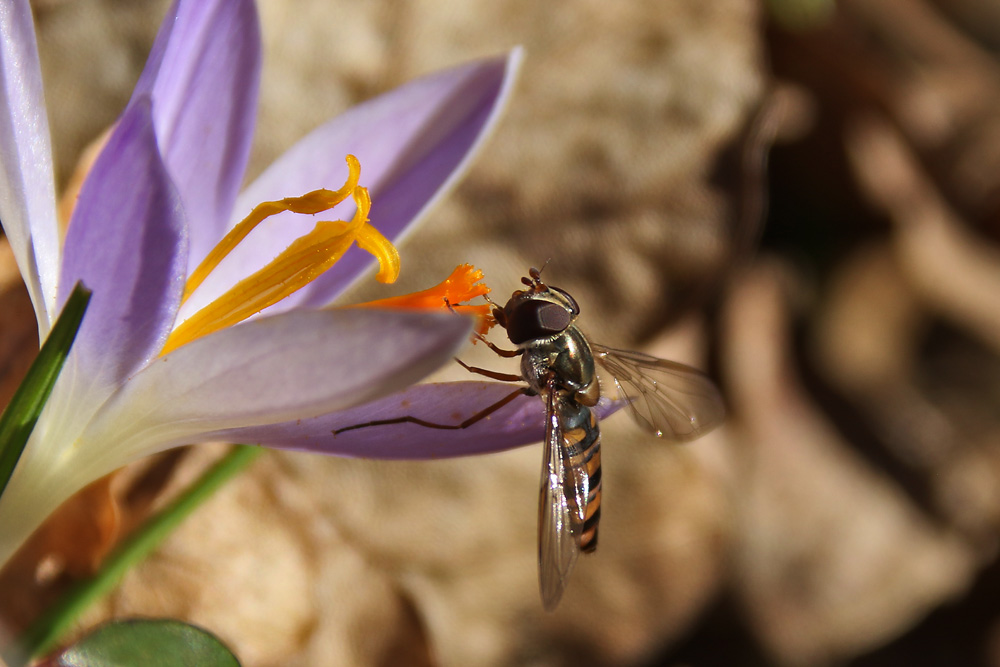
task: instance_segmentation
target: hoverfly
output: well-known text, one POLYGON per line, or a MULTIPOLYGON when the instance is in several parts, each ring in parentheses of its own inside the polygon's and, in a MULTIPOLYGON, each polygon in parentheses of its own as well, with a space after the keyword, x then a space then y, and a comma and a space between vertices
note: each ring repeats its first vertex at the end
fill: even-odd
POLYGON ((516 350, 502 350, 481 335, 477 337, 501 357, 521 356, 521 375, 504 374, 459 363, 468 370, 497 380, 527 382, 526 386, 457 425, 434 424, 410 416, 350 426, 333 433, 380 424, 408 422, 431 428, 464 429, 498 410, 522 393, 541 396, 546 405, 545 434, 539 505, 538 546, 540 592, 544 608, 550 612, 558 605, 579 552, 590 553, 596 549, 601 500, 601 464, 599 424, 594 408, 602 395, 594 361, 600 362, 614 380, 619 395, 639 425, 656 436, 678 442, 695 439, 722 423, 725 412, 720 394, 712 381, 696 369, 638 352, 619 350, 590 342, 574 324, 581 310, 574 298, 565 291, 543 283, 538 269, 532 268, 522 280, 527 289, 515 291, 502 309, 490 300, 497 323, 505 329, 516 350))
POLYGON ((502 309, 494 307, 493 315, 521 356, 521 374, 530 392, 540 395, 546 403, 546 428, 539 500, 539 582, 544 609, 553 610, 560 600, 579 552, 590 553, 596 549, 601 499, 601 459, 598 420, 593 408, 600 398, 600 386, 595 370, 595 358, 610 373, 619 392, 638 424, 655 435, 677 441, 693 440, 721 423, 725 412, 719 391, 705 375, 690 367, 637 352, 624 351, 589 342, 575 323, 581 309, 571 294, 542 282, 539 270, 532 268, 522 281, 528 289, 515 291, 502 309))

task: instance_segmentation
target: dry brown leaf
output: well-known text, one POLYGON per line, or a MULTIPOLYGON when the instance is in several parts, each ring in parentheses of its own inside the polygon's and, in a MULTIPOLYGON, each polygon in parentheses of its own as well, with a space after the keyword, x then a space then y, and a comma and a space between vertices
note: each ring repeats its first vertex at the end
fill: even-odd
POLYGON ((20 631, 63 593, 73 581, 93 574, 118 538, 120 521, 117 500, 112 490, 115 476, 109 475, 87 486, 64 503, 29 539, 0 572, 0 617, 7 632, 20 631))
POLYGON ((788 316, 782 284, 787 277, 773 265, 760 267, 748 274, 730 298, 726 314, 728 385, 731 389, 735 416, 746 437, 738 466, 739 530, 734 550, 737 584, 749 617, 768 647, 784 665, 820 664, 843 659, 878 645, 910 625, 930 608, 961 593, 971 581, 977 561, 975 553, 949 531, 928 521, 892 481, 865 464, 803 393, 788 356, 788 316))
POLYGON ((846 138, 857 176, 877 204, 884 207, 895 225, 893 240, 899 263, 913 287, 930 308, 974 333, 996 349, 1000 351, 1000 251, 979 240, 947 205, 919 167, 916 160, 899 135, 883 122, 870 118, 857 124, 846 138))

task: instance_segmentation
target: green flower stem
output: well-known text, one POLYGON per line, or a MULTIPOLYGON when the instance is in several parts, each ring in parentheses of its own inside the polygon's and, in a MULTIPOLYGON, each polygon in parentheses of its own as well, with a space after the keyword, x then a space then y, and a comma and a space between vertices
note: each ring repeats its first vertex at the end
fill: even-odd
POLYGON ((126 540, 106 559, 101 569, 94 577, 80 582, 30 627, 20 639, 18 650, 23 655, 35 657, 51 649, 83 611, 114 588, 127 571, 141 561, 163 542, 173 530, 224 483, 243 470, 265 450, 255 446, 237 445, 171 504, 149 520, 126 540))
POLYGON ((92 293, 78 282, 29 369, 24 379, 0 417, 0 494, 2 494, 16 466, 66 360, 81 324, 92 293))

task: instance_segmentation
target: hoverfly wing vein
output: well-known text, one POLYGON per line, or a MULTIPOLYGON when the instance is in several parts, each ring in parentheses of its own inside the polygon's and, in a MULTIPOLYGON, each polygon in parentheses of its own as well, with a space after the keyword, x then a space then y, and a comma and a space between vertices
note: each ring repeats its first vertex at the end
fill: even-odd
POLYGON ((698 437, 719 425, 724 420, 725 410, 721 395, 711 380, 701 372, 686 365, 637 352, 622 350, 591 343, 597 359, 613 377, 620 394, 637 423, 654 434, 675 441, 687 441, 698 437))
POLYGON ((580 525, 580 521, 575 519, 566 492, 566 460, 563 451, 563 435, 557 408, 559 398, 557 392, 551 384, 546 393, 546 427, 539 502, 538 544, 539 548, 539 584, 543 605, 546 610, 552 610, 558 605, 579 552, 579 533, 573 530, 574 525, 580 525))

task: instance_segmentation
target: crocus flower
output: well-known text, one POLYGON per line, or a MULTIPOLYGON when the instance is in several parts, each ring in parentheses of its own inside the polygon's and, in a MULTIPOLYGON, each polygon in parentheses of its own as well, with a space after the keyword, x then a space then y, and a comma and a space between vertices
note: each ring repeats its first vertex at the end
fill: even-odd
POLYGON ((471 320, 445 310, 323 309, 371 264, 371 257, 356 248, 345 252, 352 241, 391 264, 380 235, 367 222, 368 202, 353 159, 345 179, 343 155, 357 155, 376 204, 371 216, 384 236, 398 240, 457 178, 497 118, 509 89, 520 54, 477 62, 421 79, 352 109, 310 133, 240 193, 254 120, 261 55, 257 19, 253 0, 177 0, 164 23, 133 96, 82 187, 61 249, 58 237, 51 156, 38 59, 28 0, 3 0, 0 11, 0 218, 31 297, 42 340, 77 280, 94 292, 71 354, 0 502, 0 563, 4 562, 50 512, 80 487, 134 459, 175 446, 219 437, 356 456, 422 458, 500 449, 539 440, 542 430, 537 398, 512 402, 484 440, 475 428, 463 433, 435 431, 433 440, 376 444, 365 428, 335 436, 325 420, 339 414, 339 423, 357 416, 343 410, 375 400, 382 411, 412 407, 425 418, 442 409, 471 413, 511 387, 494 383, 423 386, 385 400, 449 360, 470 334, 471 320), (284 197, 347 182, 343 189, 321 197, 354 197, 339 208, 346 223, 315 223, 285 212, 265 219, 246 239, 228 240, 223 259, 192 283, 191 276, 231 228, 261 201, 271 207, 306 208, 308 197, 282 202, 284 197), (281 249, 300 246, 325 224, 328 256, 338 263, 292 294, 271 273, 281 249), (243 302, 272 289, 284 298, 260 301, 247 313, 243 302), (312 428, 303 444, 303 424, 312 428))

